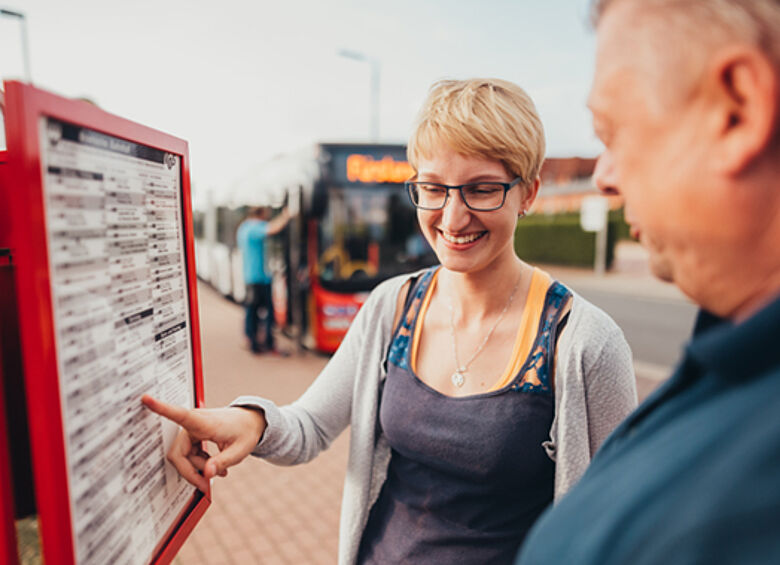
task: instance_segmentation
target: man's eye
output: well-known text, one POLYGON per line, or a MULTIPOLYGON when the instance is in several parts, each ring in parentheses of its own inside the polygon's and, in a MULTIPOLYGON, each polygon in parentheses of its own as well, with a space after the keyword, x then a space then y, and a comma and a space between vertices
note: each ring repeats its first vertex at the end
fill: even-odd
POLYGON ((421 190, 430 193, 440 193, 445 191, 442 187, 436 185, 424 184, 419 184, 418 187, 421 190))

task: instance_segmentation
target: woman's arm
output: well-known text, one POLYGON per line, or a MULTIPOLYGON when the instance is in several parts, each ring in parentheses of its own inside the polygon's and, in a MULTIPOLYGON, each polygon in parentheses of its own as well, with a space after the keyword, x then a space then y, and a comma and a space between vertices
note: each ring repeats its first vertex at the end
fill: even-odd
POLYGON ((557 357, 555 394, 556 400, 556 414, 551 428, 550 441, 545 443, 548 454, 556 461, 555 496, 557 500, 576 483, 585 471, 596 451, 610 433, 636 407, 636 388, 631 351, 620 329, 607 314, 575 293, 568 323, 561 334, 556 353, 557 357))
POLYGON ((353 411, 352 403, 356 386, 377 386, 373 378, 379 378, 380 367, 374 360, 383 356, 385 351, 373 351, 377 349, 387 348, 392 330, 393 315, 397 308, 396 303, 404 293, 398 293, 403 283, 403 279, 393 279, 382 284, 373 292, 358 313, 339 348, 326 366, 309 388, 296 402, 280 408, 270 400, 253 397, 239 397, 231 405, 255 408, 263 412, 268 425, 260 442, 252 453, 279 465, 291 465, 306 462, 328 447, 337 436, 350 424, 353 411))
POLYGON ((279 407, 271 400, 249 396, 242 396, 232 402, 231 406, 251 407, 262 412, 267 422, 267 427, 260 441, 252 453, 279 465, 292 465, 309 461, 321 451, 328 448, 331 443, 350 423, 354 382, 360 361, 360 355, 365 344, 367 335, 371 331, 369 320, 376 317, 377 302, 371 296, 359 311, 340 346, 323 370, 301 397, 290 405, 279 407))
POLYGON ((586 370, 585 383, 585 394, 587 409, 590 446, 590 453, 592 457, 606 438, 637 406, 636 378, 633 367, 632 354, 621 330, 612 322, 610 330, 594 363, 586 370))

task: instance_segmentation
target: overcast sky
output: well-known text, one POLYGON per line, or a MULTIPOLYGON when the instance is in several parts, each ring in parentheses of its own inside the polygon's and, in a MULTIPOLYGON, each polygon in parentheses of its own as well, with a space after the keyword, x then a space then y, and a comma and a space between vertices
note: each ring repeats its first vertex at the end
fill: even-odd
MULTIPOLYGON (((26 13, 33 83, 66 96, 90 98, 105 110, 185 139, 189 142, 194 188, 220 190, 235 182, 256 165, 278 153, 302 148, 316 141, 368 141, 370 118, 370 65, 338 56, 339 49, 350 49, 380 61, 380 141, 403 143, 430 84, 437 79, 491 76, 513 81, 524 87, 536 101, 548 135, 548 156, 595 156, 599 150, 585 105, 593 63, 594 39, 586 24, 587 0, 268 0, 206 2, 198 0, 0 0, 1 7, 26 13)), ((19 24, 4 17, 0 23, 0 77, 22 77, 19 24)))

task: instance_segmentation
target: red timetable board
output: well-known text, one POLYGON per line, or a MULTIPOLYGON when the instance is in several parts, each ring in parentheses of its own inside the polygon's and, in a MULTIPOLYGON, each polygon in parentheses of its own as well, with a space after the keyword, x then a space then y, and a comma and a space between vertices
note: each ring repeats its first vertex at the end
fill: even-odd
POLYGON ((105 112, 86 102, 66 99, 19 82, 6 82, 5 91, 7 159, 0 189, 0 247, 10 248, 13 255, 34 484, 44 559, 47 565, 169 563, 211 500, 180 477, 164 457, 178 429, 145 409, 139 401, 144 392, 185 407, 202 406, 203 393, 190 196, 187 142, 105 112))

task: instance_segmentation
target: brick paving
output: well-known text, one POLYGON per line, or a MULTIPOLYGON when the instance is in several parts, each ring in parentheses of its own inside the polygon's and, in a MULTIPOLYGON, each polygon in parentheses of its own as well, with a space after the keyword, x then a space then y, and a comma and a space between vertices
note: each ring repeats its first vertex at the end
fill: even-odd
MULTIPOLYGON (((178 565, 265 564, 331 564, 336 562, 338 521, 343 480, 347 456, 348 434, 344 433, 327 451, 308 464, 294 467, 278 467, 251 457, 230 470, 226 478, 213 480, 212 503, 173 562, 178 565)), ((298 398, 328 360, 312 354, 287 358, 253 355, 243 348, 242 333, 243 309, 226 301, 209 288, 201 285, 199 291, 206 405, 210 407, 224 406, 241 394, 255 394, 269 397, 282 404, 298 398)))
MULTIPOLYGON (((230 470, 227 478, 215 479, 212 486, 212 504, 181 549, 174 561, 176 565, 266 564, 271 565, 296 564, 326 565, 336 563, 339 510, 348 448, 348 434, 344 433, 327 451, 308 464, 294 467, 278 467, 251 457, 230 470)), ((309 353, 287 358, 253 355, 242 346, 242 308, 223 299, 208 287, 201 285, 199 291, 206 405, 210 407, 224 406, 241 394, 254 394, 269 397, 282 404, 292 401, 302 393, 327 362, 327 358, 309 353)), ((639 379, 640 398, 645 397, 659 382, 639 379)))

